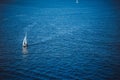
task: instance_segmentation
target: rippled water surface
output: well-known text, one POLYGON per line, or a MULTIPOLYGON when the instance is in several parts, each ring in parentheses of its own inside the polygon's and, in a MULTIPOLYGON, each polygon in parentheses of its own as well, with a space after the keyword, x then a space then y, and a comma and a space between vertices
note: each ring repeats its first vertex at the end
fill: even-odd
POLYGON ((11 2, 7 2, 7 0, 0 3, 0 80, 120 80, 120 35, 120 5, 119 7, 120 2, 116 0, 117 1, 111 0, 79 0, 79 3, 75 3, 75 0, 38 0, 34 1, 30 0, 29 1, 21 0, 15 0, 11 2), (22 48, 22 41, 26 32, 28 36, 28 48, 22 48))

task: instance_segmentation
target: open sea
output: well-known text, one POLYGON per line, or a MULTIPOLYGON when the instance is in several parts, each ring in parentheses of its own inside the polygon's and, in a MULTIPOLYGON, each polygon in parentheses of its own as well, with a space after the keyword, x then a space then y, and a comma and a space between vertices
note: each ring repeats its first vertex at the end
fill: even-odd
POLYGON ((0 0, 0 80, 120 80, 120 0, 78 0, 77 4, 75 0, 0 0), (28 47, 23 49, 22 42, 24 38, 26 31, 27 33, 28 47))

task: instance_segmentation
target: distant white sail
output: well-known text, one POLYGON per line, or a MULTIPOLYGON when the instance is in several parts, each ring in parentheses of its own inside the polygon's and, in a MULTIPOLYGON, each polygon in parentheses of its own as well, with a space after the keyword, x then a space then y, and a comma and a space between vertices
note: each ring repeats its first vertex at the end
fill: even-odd
POLYGON ((79 3, 79 0, 76 0, 76 3, 79 3))
POLYGON ((27 32, 23 40, 23 47, 27 47, 27 32))

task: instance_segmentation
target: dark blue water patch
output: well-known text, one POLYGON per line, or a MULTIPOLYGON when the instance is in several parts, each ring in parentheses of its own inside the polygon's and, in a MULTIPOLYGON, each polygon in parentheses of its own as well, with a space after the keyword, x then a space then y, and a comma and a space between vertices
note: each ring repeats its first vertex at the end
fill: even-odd
POLYGON ((73 7, 77 8, 80 7, 78 8, 83 7, 99 7, 106 8, 107 4, 108 5, 112 6, 113 5, 117 7, 120 7, 118 6, 120 2, 119 1, 107 0, 90 0, 92 1, 85 0, 87 1, 83 0, 78 0, 79 3, 76 3, 76 0, 51 0, 53 1, 49 0, 38 0, 34 1, 30 0, 29 1, 19 0, 11 0, 5 1, 7 0, 3 1, 3 0, 0 2, 1 6, 2 4, 13 5, 22 6, 27 7, 31 7, 46 8, 73 8, 73 7))

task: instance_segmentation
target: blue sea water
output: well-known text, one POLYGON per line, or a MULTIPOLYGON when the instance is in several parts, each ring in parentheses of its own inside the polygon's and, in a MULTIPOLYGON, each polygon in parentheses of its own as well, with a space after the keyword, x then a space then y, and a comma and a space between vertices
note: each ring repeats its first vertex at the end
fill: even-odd
POLYGON ((75 3, 75 0, 17 0, 5 0, 0 2, 0 80, 120 80, 120 6, 120 2, 116 0, 79 0, 79 3, 75 3), (22 48, 22 42, 26 32, 27 32, 28 46, 27 48, 22 48))

